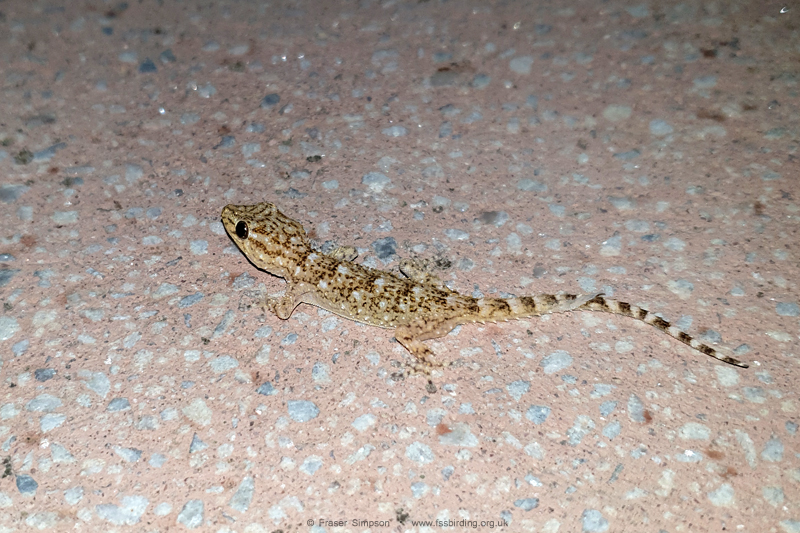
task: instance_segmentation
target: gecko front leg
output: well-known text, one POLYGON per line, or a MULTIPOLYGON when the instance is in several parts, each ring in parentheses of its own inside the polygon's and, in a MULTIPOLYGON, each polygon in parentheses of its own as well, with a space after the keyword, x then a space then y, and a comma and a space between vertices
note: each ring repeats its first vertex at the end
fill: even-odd
POLYGON ((269 311, 284 320, 289 319, 292 314, 294 309, 301 303, 313 303, 313 290, 303 286, 305 284, 298 284, 294 283, 287 286, 284 296, 266 297, 263 304, 264 309, 269 311))

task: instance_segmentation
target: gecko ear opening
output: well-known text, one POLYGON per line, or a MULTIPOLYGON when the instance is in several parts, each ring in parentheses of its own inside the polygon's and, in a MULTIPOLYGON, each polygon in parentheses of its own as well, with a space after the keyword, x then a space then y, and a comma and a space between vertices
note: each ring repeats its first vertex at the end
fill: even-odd
POLYGON ((247 223, 243 221, 239 221, 236 225, 235 229, 237 237, 241 239, 247 239, 249 232, 249 228, 247 223))

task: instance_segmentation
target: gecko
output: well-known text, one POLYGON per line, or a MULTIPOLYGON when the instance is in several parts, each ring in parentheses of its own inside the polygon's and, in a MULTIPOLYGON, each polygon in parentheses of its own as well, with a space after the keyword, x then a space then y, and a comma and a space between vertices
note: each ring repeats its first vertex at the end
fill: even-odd
POLYGON ((284 296, 266 298, 265 307, 281 319, 289 319, 296 307, 302 303, 313 305, 344 318, 365 324, 394 330, 394 338, 411 354, 410 373, 428 375, 428 389, 436 390, 430 378, 431 369, 445 365, 436 362, 433 352, 423 341, 444 336, 459 324, 497 322, 571 311, 599 311, 633 318, 648 324, 700 352, 725 363, 746 369, 748 365, 700 342, 659 316, 638 306, 606 297, 603 293, 589 294, 545 294, 508 298, 474 298, 451 290, 437 278, 417 268, 411 260, 400 261, 401 276, 354 263, 355 251, 342 248, 327 254, 314 250, 301 223, 285 215, 272 203, 264 202, 253 205, 228 205, 223 208, 221 218, 225 229, 235 244, 254 266, 287 281, 284 296))

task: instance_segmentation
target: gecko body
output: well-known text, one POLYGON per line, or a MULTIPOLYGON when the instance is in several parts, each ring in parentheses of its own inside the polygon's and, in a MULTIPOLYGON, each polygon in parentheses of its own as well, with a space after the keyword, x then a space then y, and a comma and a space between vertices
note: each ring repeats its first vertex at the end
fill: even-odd
POLYGON ((408 262, 401 262, 400 269, 405 277, 359 265, 341 253, 326 254, 314 250, 302 225, 282 213, 271 203, 263 202, 255 205, 227 205, 220 214, 224 227, 236 245, 256 267, 284 279, 288 285, 283 296, 267 299, 267 307, 281 319, 288 319, 298 304, 305 303, 319 307, 344 318, 379 327, 393 329, 396 340, 408 350, 412 357, 411 367, 414 371, 429 374, 432 367, 437 366, 432 352, 423 341, 444 336, 459 324, 495 322, 576 310, 599 311, 631 317, 651 325, 692 348, 723 362, 745 368, 749 366, 698 341, 660 317, 632 304, 607 298, 603 295, 545 294, 504 299, 490 298, 475 298, 452 291, 438 280, 418 271, 408 262))

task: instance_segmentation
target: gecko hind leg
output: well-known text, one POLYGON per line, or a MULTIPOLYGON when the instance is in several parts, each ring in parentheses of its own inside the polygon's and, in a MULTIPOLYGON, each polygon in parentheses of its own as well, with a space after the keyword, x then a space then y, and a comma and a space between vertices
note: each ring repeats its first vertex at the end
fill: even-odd
POLYGON ((432 369, 450 367, 452 363, 442 363, 435 360, 433 351, 422 341, 443 337, 457 325, 456 320, 446 320, 437 324, 421 321, 402 326, 398 326, 395 331, 395 339, 409 351, 412 361, 406 364, 410 371, 409 375, 422 374, 428 377, 428 382, 426 389, 430 392, 435 392, 436 388, 430 376, 432 369))

